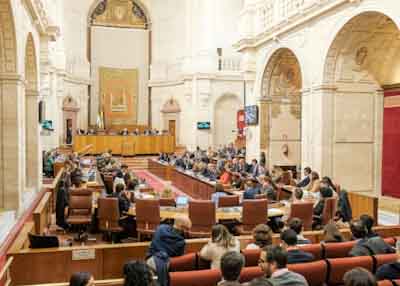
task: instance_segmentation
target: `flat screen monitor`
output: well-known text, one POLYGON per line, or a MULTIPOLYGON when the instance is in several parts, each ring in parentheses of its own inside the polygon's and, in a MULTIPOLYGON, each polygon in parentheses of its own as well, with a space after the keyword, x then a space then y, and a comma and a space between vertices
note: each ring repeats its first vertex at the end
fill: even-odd
POLYGON ((51 120, 44 120, 42 123, 42 128, 46 130, 53 130, 53 121, 51 120))
POLYGON ((187 206, 188 202, 188 197, 184 196, 178 196, 176 199, 176 203, 177 207, 183 207, 187 206))
POLYGON ((253 105, 251 106, 246 106, 245 109, 245 117, 246 125, 257 125, 258 123, 258 107, 257 105, 253 105))
POLYGON ((211 128, 211 126, 210 122, 198 122, 197 125, 197 129, 200 130, 207 130, 211 128))

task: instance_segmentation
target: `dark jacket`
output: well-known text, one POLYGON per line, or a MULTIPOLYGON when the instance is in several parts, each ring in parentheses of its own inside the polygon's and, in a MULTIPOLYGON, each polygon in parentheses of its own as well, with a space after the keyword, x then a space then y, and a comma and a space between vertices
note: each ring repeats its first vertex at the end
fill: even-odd
POLYGON ((258 194, 260 194, 260 192, 258 188, 248 188, 243 194, 243 199, 247 200, 251 199, 255 199, 255 196, 258 194))
POLYGON ((307 176, 301 180, 297 185, 297 187, 302 188, 303 188, 309 185, 310 181, 310 177, 308 176, 307 176))
POLYGON ((182 234, 180 233, 170 225, 162 224, 157 229, 154 235, 151 243, 149 249, 147 256, 149 257, 154 256, 155 253, 160 252, 164 252, 170 257, 180 256, 184 254, 185 246, 185 240, 182 234))
POLYGON ((313 254, 303 251, 299 249, 288 250, 288 264, 293 264, 309 262, 314 261, 315 259, 313 254))
POLYGON ((321 216, 323 212, 325 202, 326 201, 321 199, 321 201, 320 199, 314 208, 313 212, 315 216, 321 216))
POLYGON ((341 190, 339 194, 338 209, 339 216, 344 222, 348 222, 351 221, 352 217, 352 209, 348 196, 347 192, 345 190, 341 190))
POLYGON ((358 241, 354 247, 353 247, 349 253, 349 256, 355 257, 360 256, 367 256, 379 254, 384 254, 393 253, 395 252, 394 248, 393 248, 385 242, 382 238, 378 237, 375 237, 371 238, 366 238, 358 240, 358 241))
POLYGON ((392 263, 384 264, 377 269, 376 276, 377 280, 387 280, 385 279, 391 280, 395 280, 400 279, 400 262, 394 262, 392 263))

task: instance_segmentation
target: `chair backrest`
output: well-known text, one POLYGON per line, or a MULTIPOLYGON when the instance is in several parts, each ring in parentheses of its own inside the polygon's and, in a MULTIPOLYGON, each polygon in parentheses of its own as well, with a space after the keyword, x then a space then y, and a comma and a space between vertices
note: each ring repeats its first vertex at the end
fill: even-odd
POLYGON ((384 281, 379 281, 378 284, 378 286, 389 286, 398 285, 400 284, 395 282, 397 281, 393 281, 393 282, 389 280, 382 280, 384 281))
POLYGON ((398 255, 395 253, 391 254, 384 254, 376 255, 374 256, 375 262, 375 271, 381 266, 385 264, 396 262, 398 258, 398 255))
POLYGON ((310 286, 315 286, 326 285, 324 284, 325 282, 327 277, 328 271, 328 266, 325 260, 321 260, 307 263, 291 264, 288 265, 288 269, 292 271, 302 275, 307 281, 310 286))
POLYGON ((160 207, 159 200, 151 199, 137 199, 135 206, 136 210, 136 214, 137 228, 140 229, 155 230, 160 223, 160 207))
POLYGON ((160 205, 160 206, 167 207, 175 207, 176 205, 175 199, 173 198, 161 198, 159 199, 160 205))
POLYGON ((360 257, 353 257, 341 258, 327 259, 330 271, 328 275, 327 284, 330 285, 343 285, 343 277, 346 272, 350 269, 357 267, 362 267, 371 272, 373 271, 373 258, 370 256, 364 256, 360 257))
POLYGON ((255 194, 255 199, 267 199, 267 195, 265 194, 257 194, 256 196, 255 194))
POLYGON ((211 232, 212 226, 216 224, 216 210, 214 202, 207 200, 193 200, 189 202, 189 217, 192 223, 192 226, 190 232, 211 232))
POLYGON ((69 192, 69 215, 90 215, 92 211, 92 204, 93 202, 92 197, 92 193, 90 190, 84 189, 74 189, 69 192))
POLYGON ((261 199, 259 200, 255 199, 253 200, 243 200, 242 204, 243 208, 242 213, 242 226, 245 231, 249 231, 259 224, 264 224, 267 222, 268 210, 268 199, 261 199))
POLYGON ((298 218, 302 220, 304 229, 306 231, 312 230, 313 214, 313 202, 300 202, 298 203, 294 203, 291 205, 290 216, 288 220, 289 221, 293 218, 298 218))
POLYGON ((106 188, 106 192, 109 194, 111 194, 113 191, 113 178, 112 174, 108 175, 104 175, 104 183, 106 188))
POLYGON ((240 197, 237 195, 228 195, 226 196, 222 196, 218 198, 218 207, 222 208, 223 207, 232 207, 239 206, 240 202, 240 197))
POLYGON ((118 200, 117 198, 106 198, 102 197, 98 199, 98 209, 99 229, 102 231, 107 231, 110 229, 115 228, 119 226, 119 222, 120 216, 118 200))
POLYGON ((351 250, 355 245, 357 241, 348 241, 346 242, 325 243, 324 246, 324 254, 325 252, 324 258, 339 258, 348 257, 351 250))
POLYGON ((325 200, 324 207, 322 214, 322 225, 325 225, 329 223, 335 217, 337 206, 337 199, 335 198, 328 198, 325 200))
POLYGON ((299 245, 298 247, 300 249, 308 253, 314 254, 313 255, 315 260, 319 260, 323 258, 323 254, 324 250, 321 244, 319 243, 314 243, 312 244, 299 245))
POLYGON ((217 285, 221 278, 221 274, 220 270, 216 269, 211 269, 207 270, 190 271, 180 272, 170 272, 170 286, 213 286, 217 285))
POLYGON ((259 249, 244 249, 241 251, 245 259, 245 266, 248 267, 252 267, 257 266, 259 261, 261 250, 259 249))
POLYGON ((197 266, 197 253, 190 253, 180 256, 176 257, 172 257, 170 260, 169 268, 169 272, 188 271, 191 271, 196 270, 197 266))
POLYGON ((249 282, 254 279, 257 278, 265 276, 265 274, 262 269, 258 266, 253 266, 255 267, 247 267, 242 269, 239 282, 241 283, 245 283, 249 282))

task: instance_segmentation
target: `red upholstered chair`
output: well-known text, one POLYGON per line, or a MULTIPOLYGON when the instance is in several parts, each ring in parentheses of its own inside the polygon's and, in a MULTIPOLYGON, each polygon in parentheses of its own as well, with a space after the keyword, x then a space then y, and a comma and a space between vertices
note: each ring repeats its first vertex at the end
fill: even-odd
POLYGON ((201 257, 199 253, 197 253, 197 269, 199 270, 203 270, 210 269, 211 267, 211 261, 206 260, 201 257))
POLYGON ((240 199, 238 195, 226 195, 228 196, 223 196, 218 198, 218 206, 219 208, 228 207, 232 207, 239 206, 240 204, 240 199))
POLYGON ((175 207, 176 205, 175 199, 173 198, 160 198, 159 201, 160 202, 160 206, 165 207, 175 207))
POLYGON ((221 279, 221 274, 220 270, 214 269, 207 270, 190 271, 182 272, 170 272, 170 286, 216 286, 221 279))
POLYGON ((335 218, 337 207, 337 199, 335 198, 327 198, 325 201, 324 208, 322 214, 322 225, 326 225, 327 224, 335 218))
POLYGON ((306 252, 310 253, 314 255, 315 260, 319 260, 323 258, 323 253, 324 251, 322 245, 318 243, 313 244, 299 245, 298 248, 306 252))
POLYGON ((189 231, 189 236, 194 238, 209 237, 211 236, 211 230, 212 226, 216 224, 216 209, 215 205, 212 201, 204 200, 194 200, 189 202, 189 217, 192 223, 192 227, 189 231))
POLYGON ((373 256, 375 261, 375 272, 381 266, 388 263, 396 262, 398 257, 396 253, 392 253, 394 254, 382 254, 373 256))
POLYGON ((191 271, 196 270, 197 266, 197 254, 195 253, 191 253, 177 257, 174 257, 170 259, 169 271, 171 272, 186 271, 191 271))
POLYGON ((244 200, 242 203, 243 208, 242 213, 242 225, 238 229, 241 235, 247 234, 251 234, 253 229, 259 224, 264 224, 267 222, 268 210, 268 199, 263 199, 259 200, 256 199, 252 200, 244 200))
POLYGON ((327 259, 330 271, 328 275, 327 283, 331 286, 338 285, 343 285, 343 276, 347 271, 356 267, 362 267, 371 272, 373 272, 373 258, 369 256, 365 256, 361 257, 351 257, 343 258, 327 259))
POLYGON ((310 286, 319 286, 324 285, 325 282, 328 274, 328 266, 325 260, 318 260, 320 261, 313 262, 296 264, 292 264, 288 265, 288 269, 292 271, 300 274, 304 276, 310 286))
POLYGON ((347 242, 327 243, 324 244, 324 258, 339 258, 348 257, 349 253, 356 243, 356 241, 349 241, 347 242))
MULTIPOLYGON (((387 286, 400 285, 400 284, 399 284, 394 281, 393 282, 389 280, 382 280, 384 281, 379 281, 378 284, 378 286, 387 286)), ((400 280, 399 281, 400 283, 400 280)))
POLYGON ((293 218, 298 218, 302 220, 304 229, 306 231, 312 230, 313 214, 313 202, 300 202, 298 203, 293 203, 291 206, 290 212, 290 216, 287 221, 289 221, 293 218))
POLYGON ((245 266, 248 267, 253 267, 258 265, 258 263, 260 256, 261 250, 259 249, 244 249, 241 251, 245 259, 245 266))
POLYGON ((141 239, 141 235, 153 235, 160 223, 160 209, 159 200, 147 199, 138 199, 135 204, 136 212, 136 219, 138 236, 139 242, 141 239))
POLYGON ((256 267, 247 267, 242 269, 239 282, 242 283, 250 282, 252 280, 256 278, 264 276, 265 274, 259 266, 254 266, 256 267))
POLYGON ((396 286, 400 286, 400 280, 393 280, 394 285, 396 286))

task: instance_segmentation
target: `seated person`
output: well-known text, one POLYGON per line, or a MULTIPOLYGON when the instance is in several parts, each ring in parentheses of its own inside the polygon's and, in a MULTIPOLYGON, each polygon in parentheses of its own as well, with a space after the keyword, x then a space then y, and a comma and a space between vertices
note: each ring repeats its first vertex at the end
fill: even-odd
POLYGON ((294 230, 290 229, 286 229, 286 230, 282 232, 280 236, 282 243, 282 247, 286 249, 287 251, 287 263, 290 264, 302 263, 314 261, 314 258, 313 254, 305 252, 306 251, 300 250, 297 246, 297 234, 294 230))
POLYGON ((82 172, 82 171, 78 166, 76 163, 72 163, 72 169, 70 173, 71 184, 77 188, 78 188, 81 186, 83 173, 82 172))
POLYGON ((325 201, 327 198, 331 198, 333 195, 333 191, 329 188, 321 188, 320 191, 320 197, 317 203, 314 207, 314 212, 313 210, 314 216, 321 216, 323 212, 325 203, 325 201))
POLYGON ((246 200, 255 199, 255 196, 259 194, 260 194, 260 190, 258 186, 258 182, 256 178, 254 177, 249 178, 251 179, 247 179, 246 184, 245 192, 243 194, 243 199, 246 200))
POLYGON ((334 222, 331 222, 324 226, 323 233, 323 238, 322 242, 325 243, 331 243, 340 242, 344 242, 345 240, 342 234, 339 230, 334 222))
POLYGON ((231 172, 229 168, 228 164, 226 164, 225 168, 219 180, 221 184, 226 185, 230 185, 231 181, 231 172))
POLYGON ((213 181, 215 181, 217 178, 217 174, 215 164, 208 163, 207 168, 204 169, 202 173, 203 176, 213 181))
POLYGON ((306 167, 305 169, 304 167, 304 176, 305 176, 296 186, 299 188, 304 188, 308 186, 310 182, 310 175, 312 171, 310 167, 306 167))
MULTIPOLYGON (((124 280, 122 285, 127 286, 155 286, 157 285, 154 280, 153 274, 151 270, 148 265, 143 262, 139 261, 128 261, 123 267, 123 274, 124 280)), ((164 284, 159 283, 163 286, 164 284)))
POLYGON ((288 226, 288 227, 296 232, 297 236, 297 244, 299 245, 310 244, 311 242, 310 240, 305 238, 302 233, 303 229, 303 221, 299 218, 292 218, 289 223, 288 226))
POLYGON ((266 194, 268 199, 273 201, 277 200, 277 188, 273 181, 271 177, 267 176, 260 176, 261 192, 261 193, 266 194))
POLYGON ((363 223, 367 230, 367 237, 370 238, 375 237, 380 235, 376 233, 372 230, 372 228, 375 222, 373 218, 370 216, 366 214, 360 216, 360 221, 363 223))
POLYGON ((312 171, 310 175, 310 183, 306 188, 306 190, 312 192, 312 193, 316 193, 319 192, 320 188, 320 178, 318 173, 314 171, 312 171))
POLYGON ((264 271, 265 277, 257 279, 263 280, 265 281, 257 285, 267 285, 292 286, 308 286, 306 279, 302 275, 288 270, 287 266, 288 262, 288 253, 283 247, 277 246, 272 245, 265 248, 261 251, 259 262, 259 267, 264 271))
POLYGON ((129 135, 129 132, 127 128, 123 128, 123 129, 120 133, 120 135, 125 136, 129 135))
POLYGON ((303 197, 304 193, 302 189, 300 188, 295 188, 293 192, 292 199, 292 203, 299 203, 304 202, 303 197))
POLYGON ((121 172, 123 171, 118 171, 113 181, 113 192, 117 191, 116 190, 116 186, 119 184, 123 184, 125 187, 125 182, 123 173, 121 172))
POLYGON ((211 241, 206 244, 200 251, 200 257, 205 260, 211 261, 211 268, 216 269, 220 268, 221 262, 221 257, 227 252, 231 251, 240 252, 240 244, 239 240, 232 235, 224 225, 219 224, 212 227, 212 234, 211 241))
POLYGON ((336 186, 335 186, 330 178, 331 177, 324 176, 326 177, 323 177, 320 183, 321 188, 324 187, 331 188, 335 196, 336 194, 336 186))
POLYGON ((94 284, 94 278, 91 273, 87 272, 76 272, 75 274, 74 272, 70 278, 69 286, 93 286, 94 284))
POLYGON ((266 247, 267 246, 272 245, 272 231, 270 227, 264 224, 260 224, 255 227, 253 231, 253 235, 254 243, 251 243, 246 246, 246 249, 262 249, 266 247))
POLYGON ((378 281, 379 280, 396 280, 400 279, 400 249, 396 249, 397 255, 397 260, 393 262, 389 263, 383 265, 378 268, 375 275, 378 281))
POLYGON ((356 267, 346 272, 343 278, 344 284, 344 286, 377 286, 376 280, 372 273, 371 273, 367 270, 364 268, 360 267, 356 267))
POLYGON ((244 266, 245 261, 243 256, 240 252, 231 251, 224 254, 221 258, 221 265, 220 265, 222 277, 223 280, 218 283, 218 286, 239 286, 241 285, 239 281, 241 271, 244 266))
POLYGON ((368 234, 367 229, 362 221, 355 221, 351 223, 350 228, 354 239, 357 241, 355 246, 351 250, 348 255, 353 257, 362 256, 368 256, 372 255, 381 254, 393 253, 396 251, 391 246, 386 243, 383 239, 378 236, 376 237, 368 238, 368 234))
POLYGON ((121 216, 125 213, 129 211, 130 205, 130 199, 131 193, 126 191, 125 189, 125 185, 120 183, 116 185, 115 193, 112 195, 117 198, 118 198, 119 208, 120 214, 121 216))
POLYGON ((224 188, 222 184, 218 183, 215 186, 215 191, 211 196, 211 201, 218 205, 219 198, 228 195, 224 190, 224 188))
POLYGON ((243 184, 240 174, 236 172, 235 171, 232 175, 231 186, 233 189, 240 189, 238 190, 242 189, 242 184, 243 184))

